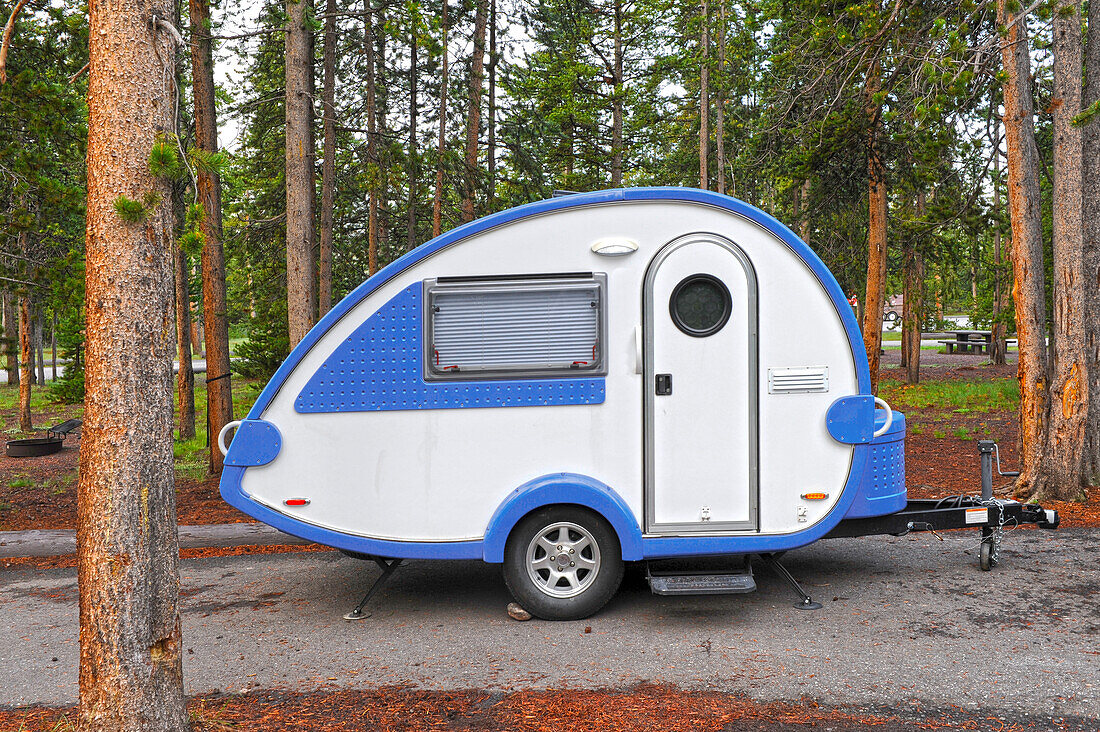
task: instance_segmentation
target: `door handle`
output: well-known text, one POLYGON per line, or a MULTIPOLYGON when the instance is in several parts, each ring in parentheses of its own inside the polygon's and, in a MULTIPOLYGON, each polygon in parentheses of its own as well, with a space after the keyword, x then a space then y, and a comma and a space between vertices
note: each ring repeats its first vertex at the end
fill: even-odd
POLYGON ((655 391, 656 395, 670 395, 672 392, 672 374, 655 374, 655 391))

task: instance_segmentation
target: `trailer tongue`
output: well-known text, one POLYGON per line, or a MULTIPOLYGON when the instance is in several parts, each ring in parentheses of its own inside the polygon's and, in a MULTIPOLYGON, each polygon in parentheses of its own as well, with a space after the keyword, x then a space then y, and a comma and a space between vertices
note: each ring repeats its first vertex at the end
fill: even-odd
MULTIPOLYGON (((980 536, 979 568, 987 572, 997 565, 1004 530, 1030 524, 1042 529, 1056 529, 1060 522, 1058 512, 1035 504, 1023 504, 1015 500, 992 497, 992 479, 994 459, 999 476, 1016 477, 1019 473, 1000 470, 998 447, 994 441, 978 441, 981 464, 981 497, 958 495, 937 499, 909 500, 903 510, 887 515, 845 519, 823 538, 846 538, 879 535, 903 536, 914 532, 937 532, 958 529, 979 529, 980 536)), ((749 558, 743 556, 737 566, 725 570, 673 567, 651 562, 647 575, 652 591, 659 595, 707 594, 738 594, 756 590, 749 558)), ((802 588, 797 581, 778 561, 780 555, 760 554, 759 558, 800 596, 799 609, 816 609, 821 607, 802 588)))

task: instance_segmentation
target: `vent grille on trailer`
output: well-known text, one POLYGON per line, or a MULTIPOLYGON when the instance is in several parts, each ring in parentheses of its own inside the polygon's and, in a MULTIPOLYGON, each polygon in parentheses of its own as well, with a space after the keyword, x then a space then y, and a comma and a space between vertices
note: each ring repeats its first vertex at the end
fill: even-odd
POLYGON ((829 388, 828 377, 828 367, 824 366, 817 367, 791 368, 768 369, 768 388, 770 394, 791 394, 828 392, 829 388))

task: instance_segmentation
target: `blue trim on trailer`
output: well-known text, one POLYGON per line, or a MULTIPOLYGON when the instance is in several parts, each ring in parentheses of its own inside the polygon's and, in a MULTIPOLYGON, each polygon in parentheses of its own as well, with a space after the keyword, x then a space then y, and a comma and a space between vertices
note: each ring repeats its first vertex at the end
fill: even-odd
POLYGON ((670 187, 648 188, 618 189, 566 196, 527 204, 481 218, 458 227, 408 252, 359 285, 322 318, 293 350, 262 391, 248 414, 249 419, 258 419, 295 368, 325 333, 353 308, 372 293, 401 272, 443 249, 486 230, 530 217, 570 208, 624 201, 684 201, 701 203, 730 211, 761 225, 779 238, 813 271, 829 296, 842 320, 856 364, 858 386, 861 393, 871 393, 869 368, 858 325, 853 312, 834 277, 819 257, 791 230, 769 214, 737 199, 701 189, 670 187))
POLYGON ((223 470, 220 486, 221 495, 226 502, 245 513, 285 533, 326 546, 358 553, 388 558, 419 559, 481 559, 483 555, 482 541, 433 542, 390 541, 356 536, 307 523, 292 516, 274 510, 257 502, 242 491, 241 482, 246 468, 226 466, 223 470))
POLYGON ((302 389, 294 402, 297 413, 333 413, 437 409, 600 404, 605 400, 605 380, 566 371, 553 378, 477 380, 428 383, 424 378, 422 338, 422 285, 417 281, 399 292, 368 318, 331 353, 302 389))
POLYGON ((503 561, 506 541, 513 527, 526 515, 536 509, 550 505, 572 504, 587 507, 602 515, 613 527, 619 539, 624 561, 642 560, 642 537, 638 520, 621 496, 605 484, 587 476, 569 473, 554 473, 531 480, 509 495, 490 519, 485 535, 483 549, 485 562, 498 563, 503 561))
POLYGON ((282 435, 274 424, 261 420, 248 419, 241 422, 234 433, 228 452, 224 460, 224 465, 242 467, 267 465, 277 457, 281 449, 282 435))
MULTIPOLYGON (((904 509, 907 504, 907 493, 905 479, 905 443, 906 425, 905 416, 896 410, 893 414, 893 422, 889 431, 871 441, 868 468, 856 494, 856 498, 846 513, 845 518, 857 518, 888 515, 904 509)), ((876 410, 875 428, 881 428, 885 423, 885 410, 876 410)))
POLYGON ((872 442, 875 429, 875 404, 873 395, 860 395, 842 397, 834 401, 826 411, 826 428, 833 439, 844 444, 863 444, 872 442))

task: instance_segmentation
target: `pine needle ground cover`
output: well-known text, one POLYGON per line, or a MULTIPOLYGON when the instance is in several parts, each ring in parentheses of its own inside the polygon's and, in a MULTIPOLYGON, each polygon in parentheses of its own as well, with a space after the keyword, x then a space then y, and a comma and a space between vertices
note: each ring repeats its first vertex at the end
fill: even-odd
MULTIPOLYGON (((811 703, 755 703, 737 695, 704 691, 689 691, 670 686, 643 686, 622 690, 565 690, 493 692, 475 690, 427 691, 404 688, 387 688, 365 691, 322 691, 306 694, 257 692, 245 695, 196 697, 187 705, 194 732, 231 732, 236 730, 325 731, 379 730, 389 732, 506 730, 510 732, 616 732, 626 730, 657 730, 671 732, 798 732, 811 729, 851 732, 873 729, 906 732, 922 730, 965 730, 1009 732, 1032 730, 1086 730, 1089 720, 1048 720, 1007 719, 993 714, 968 714, 956 709, 930 710, 915 708, 906 710, 833 708, 811 703)), ((76 729, 74 710, 40 709, 0 711, 0 729, 24 732, 65 732, 76 729)))

